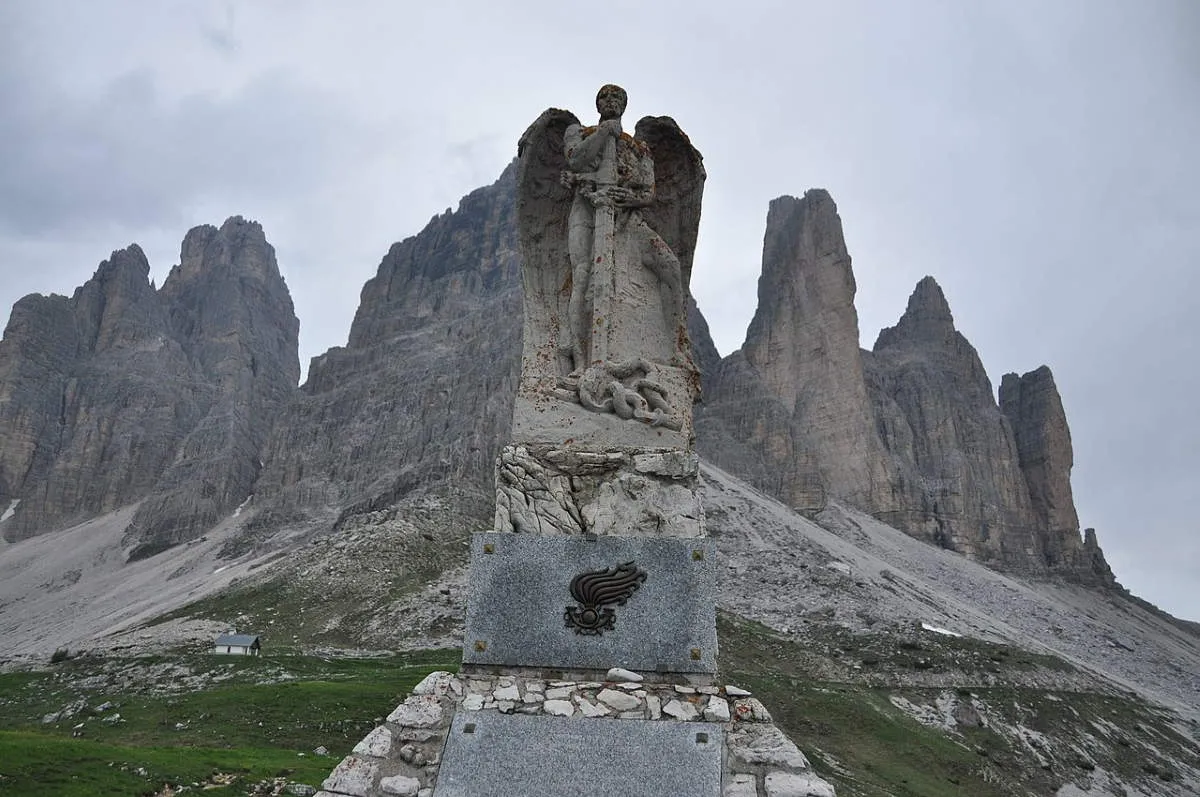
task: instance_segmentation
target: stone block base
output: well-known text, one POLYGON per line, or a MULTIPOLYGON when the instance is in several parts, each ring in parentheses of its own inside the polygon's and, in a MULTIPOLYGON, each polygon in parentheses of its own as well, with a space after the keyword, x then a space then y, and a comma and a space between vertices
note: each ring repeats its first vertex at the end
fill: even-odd
POLYGON ((536 795, 548 797, 813 797, 835 797, 834 788, 810 770, 806 758, 773 723, 762 703, 741 688, 630 681, 639 675, 615 670, 608 675, 619 680, 584 682, 500 675, 459 676, 433 672, 327 778, 318 797, 434 797, 536 795))

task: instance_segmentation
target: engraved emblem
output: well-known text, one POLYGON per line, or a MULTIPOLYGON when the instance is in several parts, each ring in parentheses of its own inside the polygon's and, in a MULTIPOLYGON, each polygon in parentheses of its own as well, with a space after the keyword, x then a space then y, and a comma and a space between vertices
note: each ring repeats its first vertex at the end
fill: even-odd
POLYGON ((580 606, 567 606, 564 613, 565 625, 581 635, 600 635, 606 630, 612 630, 615 618, 614 610, 610 606, 623 606, 647 578, 647 573, 639 568, 632 561, 604 570, 583 572, 573 578, 569 588, 572 596, 579 602, 580 606))

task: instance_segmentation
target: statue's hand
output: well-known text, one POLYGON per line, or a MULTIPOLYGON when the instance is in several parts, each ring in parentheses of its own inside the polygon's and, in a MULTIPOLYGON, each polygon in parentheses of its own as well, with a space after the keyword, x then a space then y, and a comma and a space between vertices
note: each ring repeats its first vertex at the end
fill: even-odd
POLYGON ((630 202, 634 195, 628 188, 620 186, 613 186, 608 188, 607 192, 609 199, 618 204, 630 202))
POLYGON ((613 207, 615 203, 611 193, 611 188, 606 190, 592 191, 586 193, 585 195, 592 205, 597 208, 604 207, 613 207))
POLYGON ((628 188, 623 186, 614 186, 607 189, 607 192, 611 200, 618 205, 629 207, 642 207, 647 205, 649 198, 647 192, 628 188))
POLYGON ((620 119, 609 119, 599 123, 597 132, 601 132, 618 139, 622 131, 620 119))

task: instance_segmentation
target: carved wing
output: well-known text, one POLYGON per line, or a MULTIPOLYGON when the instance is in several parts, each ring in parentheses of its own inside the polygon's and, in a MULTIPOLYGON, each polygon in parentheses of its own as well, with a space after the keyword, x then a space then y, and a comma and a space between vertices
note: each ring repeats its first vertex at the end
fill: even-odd
POLYGON ((706 177, 702 156, 691 144, 689 139, 671 117, 647 117, 637 122, 635 136, 650 148, 655 167, 655 202, 641 212, 648 224, 662 237, 680 261, 683 286, 689 287, 700 216, 703 185, 706 177))
POLYGON ((561 183, 561 174, 567 167, 564 151, 564 134, 569 124, 578 124, 580 120, 568 111, 551 108, 542 113, 523 134, 518 145, 519 161, 517 195, 518 232, 523 256, 522 270, 524 287, 525 335, 525 352, 556 350, 559 324, 566 322, 570 291, 570 265, 567 243, 567 223, 573 193, 561 183))
POLYGON ((573 597, 584 606, 624 605, 627 601, 646 579, 647 574, 638 568, 634 562, 629 562, 600 571, 589 571, 579 574, 571 581, 569 589, 573 597))

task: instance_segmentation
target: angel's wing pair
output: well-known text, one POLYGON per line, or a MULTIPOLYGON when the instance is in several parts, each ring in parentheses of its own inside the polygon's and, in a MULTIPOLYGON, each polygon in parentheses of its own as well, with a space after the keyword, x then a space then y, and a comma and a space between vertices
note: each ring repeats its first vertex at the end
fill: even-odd
MULTIPOLYGON (((567 320, 571 269, 567 249, 567 224, 572 197, 571 190, 562 184, 561 175, 567 168, 563 137, 568 126, 580 122, 570 111, 549 108, 523 133, 518 148, 518 224, 523 256, 522 267, 525 293, 526 335, 558 337, 559 326, 567 320)), ((665 117, 645 117, 636 124, 635 136, 650 148, 655 167, 655 203, 641 211, 643 217, 671 249, 680 262, 683 289, 688 289, 698 228, 705 173, 701 156, 672 118, 665 117)), ((551 340, 525 339, 526 351, 539 350, 551 340)))

